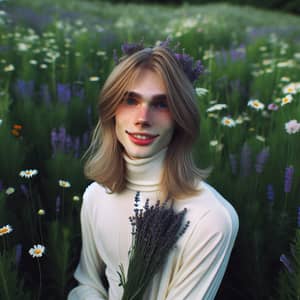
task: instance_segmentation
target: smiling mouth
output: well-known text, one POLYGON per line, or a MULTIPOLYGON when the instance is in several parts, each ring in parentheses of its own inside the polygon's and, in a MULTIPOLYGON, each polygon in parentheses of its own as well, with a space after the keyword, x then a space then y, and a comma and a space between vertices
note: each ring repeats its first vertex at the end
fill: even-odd
POLYGON ((160 135, 155 135, 140 133, 131 133, 126 130, 126 134, 127 133, 129 137, 132 142, 138 145, 145 146, 151 144, 155 139, 155 138, 159 136, 160 135))

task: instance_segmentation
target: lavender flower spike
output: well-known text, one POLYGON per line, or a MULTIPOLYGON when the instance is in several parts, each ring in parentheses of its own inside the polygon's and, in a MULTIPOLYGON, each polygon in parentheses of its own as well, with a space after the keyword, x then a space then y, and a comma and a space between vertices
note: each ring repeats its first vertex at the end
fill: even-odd
POLYGON ((22 244, 17 244, 16 247, 16 252, 15 256, 16 254, 15 258, 16 262, 16 266, 18 266, 20 262, 22 254, 22 244))
POLYGON ((272 184, 268 184, 267 187, 267 198, 271 204, 272 203, 273 203, 275 196, 274 189, 272 184))
POLYGON ((290 166, 286 168, 285 173, 284 190, 285 193, 287 193, 291 192, 292 182, 294 170, 294 167, 292 166, 290 166))
POLYGON ((264 166, 269 156, 269 150, 268 148, 264 148, 257 156, 255 168, 257 173, 262 173, 263 169, 264 166))
POLYGON ((280 257, 280 262, 282 262, 287 269, 289 273, 293 273, 294 271, 291 264, 290 260, 287 258, 285 254, 282 254, 280 257))
POLYGON ((298 206, 297 211, 297 225, 299 229, 300 227, 300 206, 298 206))

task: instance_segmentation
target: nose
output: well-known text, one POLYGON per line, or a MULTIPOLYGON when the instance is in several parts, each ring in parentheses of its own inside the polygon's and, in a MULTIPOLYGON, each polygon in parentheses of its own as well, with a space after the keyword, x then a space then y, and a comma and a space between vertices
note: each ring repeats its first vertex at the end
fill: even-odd
POLYGON ((146 105, 141 105, 138 109, 137 111, 136 120, 135 124, 143 127, 147 127, 151 126, 151 115, 150 108, 146 105))

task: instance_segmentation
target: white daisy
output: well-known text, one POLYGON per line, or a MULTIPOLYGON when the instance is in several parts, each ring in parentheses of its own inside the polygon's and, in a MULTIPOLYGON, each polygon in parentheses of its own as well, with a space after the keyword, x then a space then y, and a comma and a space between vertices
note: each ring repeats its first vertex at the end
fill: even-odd
POLYGON ((59 180, 59 186, 60 186, 64 188, 70 188, 71 186, 70 182, 63 180, 59 180))
POLYGON ((38 245, 34 245, 32 249, 31 247, 29 251, 28 251, 30 255, 34 258, 38 257, 42 257, 45 251, 45 247, 43 245, 37 244, 38 245))
POLYGON ((4 225, 6 226, 0 227, 0 236, 7 234, 13 231, 12 227, 9 225, 4 225))
POLYGON ((248 106, 249 106, 257 110, 262 110, 264 108, 264 104, 258 100, 249 100, 248 102, 248 106))
POLYGON ((19 173, 19 176, 27 178, 30 178, 38 174, 38 171, 35 169, 27 169, 29 170, 24 170, 19 173))

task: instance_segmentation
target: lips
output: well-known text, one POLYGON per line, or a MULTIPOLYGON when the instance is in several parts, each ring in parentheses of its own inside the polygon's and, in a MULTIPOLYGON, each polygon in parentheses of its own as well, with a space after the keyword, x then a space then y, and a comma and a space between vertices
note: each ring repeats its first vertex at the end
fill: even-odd
POLYGON ((128 135, 130 140, 134 143, 138 145, 145 146, 150 144, 160 135, 152 135, 147 133, 143 133, 137 132, 131 133, 126 130, 126 132, 128 135))

